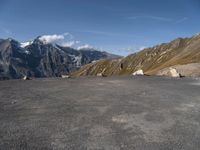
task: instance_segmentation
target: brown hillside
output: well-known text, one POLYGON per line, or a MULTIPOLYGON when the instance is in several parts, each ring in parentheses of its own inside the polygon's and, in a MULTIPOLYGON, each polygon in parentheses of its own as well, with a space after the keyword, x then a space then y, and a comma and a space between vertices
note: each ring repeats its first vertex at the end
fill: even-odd
POLYGON ((187 64, 192 63, 199 63, 200 61, 200 34, 198 34, 190 38, 178 38, 168 43, 164 43, 150 48, 147 48, 137 53, 132 54, 126 57, 121 59, 109 60, 101 60, 94 63, 83 66, 81 69, 76 72, 73 73, 73 75, 77 76, 92 75, 96 75, 103 72, 106 75, 128 75, 139 69, 143 70, 145 74, 150 74, 150 75, 154 74, 160 70, 170 66, 187 64))

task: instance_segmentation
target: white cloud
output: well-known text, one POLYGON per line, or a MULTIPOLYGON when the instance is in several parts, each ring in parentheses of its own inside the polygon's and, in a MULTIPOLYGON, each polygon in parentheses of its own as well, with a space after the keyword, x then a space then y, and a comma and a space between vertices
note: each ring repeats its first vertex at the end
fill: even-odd
POLYGON ((94 47, 88 44, 87 44, 80 46, 77 48, 78 50, 83 49, 93 49, 94 47))
POLYGON ((56 44, 66 47, 71 47, 75 46, 79 43, 81 42, 79 41, 74 40, 74 36, 71 34, 67 32, 66 33, 60 34, 44 35, 39 38, 39 40, 43 42, 45 44, 56 44))
POLYGON ((61 44, 61 45, 65 47, 72 47, 81 42, 79 41, 68 41, 61 44))
POLYGON ((47 44, 51 43, 55 43, 65 39, 65 36, 63 35, 53 34, 55 35, 44 35, 39 38, 39 41, 40 39, 43 43, 47 44))

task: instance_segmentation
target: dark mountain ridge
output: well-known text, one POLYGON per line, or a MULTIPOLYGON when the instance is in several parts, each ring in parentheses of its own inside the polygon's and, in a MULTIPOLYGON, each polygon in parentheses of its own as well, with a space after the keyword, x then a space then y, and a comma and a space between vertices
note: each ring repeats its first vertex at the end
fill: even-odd
POLYGON ((69 47, 65 47, 54 44, 46 44, 39 40, 39 37, 23 47, 22 48, 21 43, 11 38, 7 39, 0 39, 0 79, 13 79, 22 78, 23 76, 38 77, 55 77, 70 73, 70 72, 79 69, 83 65, 87 64, 93 61, 101 59, 108 59, 113 58, 110 56, 116 57, 120 57, 118 56, 96 50, 77 50, 73 48, 69 47))

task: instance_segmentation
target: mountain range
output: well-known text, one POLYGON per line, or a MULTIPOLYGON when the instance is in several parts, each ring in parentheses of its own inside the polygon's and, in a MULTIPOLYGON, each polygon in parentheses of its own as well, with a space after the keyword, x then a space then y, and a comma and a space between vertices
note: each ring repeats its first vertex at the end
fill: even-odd
POLYGON ((38 37, 29 42, 21 43, 13 39, 0 39, 0 79, 14 79, 21 78, 25 76, 34 77, 57 77, 62 75, 69 74, 76 76, 97 75, 101 73, 107 76, 116 75, 129 75, 136 71, 142 69, 146 75, 160 75, 171 67, 175 68, 185 76, 200 76, 200 33, 188 38, 178 38, 168 43, 164 43, 148 48, 142 50, 126 57, 121 57, 117 55, 111 54, 104 51, 99 51, 93 48, 87 48, 77 49, 70 47, 66 47, 56 44, 46 43, 38 37))
POLYGON ((73 75, 77 76, 92 75, 96 75, 102 73, 107 76, 116 75, 129 75, 138 70, 142 69, 146 75, 157 75, 162 74, 161 72, 168 69, 172 67, 176 68, 179 71, 185 76, 200 76, 200 34, 197 34, 189 38, 178 38, 168 43, 164 43, 148 48, 143 49, 143 50, 123 58, 110 60, 100 60, 95 63, 92 63, 84 66, 79 70, 73 73, 73 75))
POLYGON ((108 59, 119 58, 120 56, 108 53, 104 51, 99 51, 93 48, 84 48, 79 50, 69 47, 64 47, 56 44, 46 43, 40 40, 40 37, 38 37, 33 40, 29 42, 25 43, 21 43, 11 38, 7 39, 0 39, 0 79, 13 79, 22 78, 23 76, 36 77, 57 77, 62 75, 67 74, 78 69, 83 65, 90 63, 97 60, 104 59, 108 59))

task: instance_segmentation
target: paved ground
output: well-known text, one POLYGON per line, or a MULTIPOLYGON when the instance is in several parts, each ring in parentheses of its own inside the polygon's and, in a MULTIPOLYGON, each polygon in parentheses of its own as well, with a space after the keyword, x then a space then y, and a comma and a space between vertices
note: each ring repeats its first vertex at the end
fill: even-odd
POLYGON ((132 150, 200 150, 200 80, 188 79, 172 79, 153 77, 111 77, 107 78, 89 78, 67 79, 40 79, 28 81, 16 80, 4 81, 0 81, 0 150, 21 150, 26 149, 49 150, 53 149, 60 150, 132 150))

